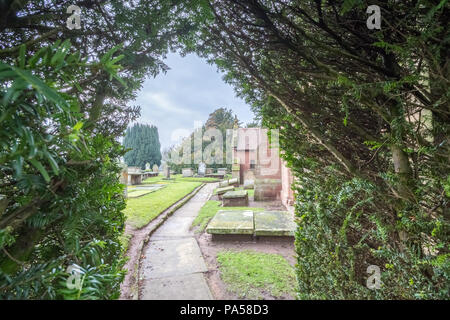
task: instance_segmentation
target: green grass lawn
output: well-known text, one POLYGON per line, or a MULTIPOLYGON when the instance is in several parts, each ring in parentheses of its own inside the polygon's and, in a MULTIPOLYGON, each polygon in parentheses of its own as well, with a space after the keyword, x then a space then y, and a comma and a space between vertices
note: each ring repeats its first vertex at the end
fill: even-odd
POLYGON ((142 228, 150 222, 165 210, 190 193, 196 188, 201 185, 201 182, 197 182, 178 180, 161 180, 163 177, 153 177, 146 180, 145 184, 150 182, 146 182, 152 179, 155 181, 150 183, 162 183, 168 184, 164 188, 160 189, 138 198, 131 198, 127 200, 127 206, 124 212, 127 219, 127 223, 136 228, 142 228), (160 180, 154 179, 159 178, 160 180))
POLYGON ((260 299, 264 297, 264 293, 268 293, 275 298, 286 297, 292 298, 295 296, 296 284, 296 279, 293 267, 288 262, 282 255, 263 253, 252 251, 232 251, 226 250, 218 253, 217 258, 222 279, 227 285, 229 290, 237 294, 240 298, 253 299, 260 299))
POLYGON ((193 222, 191 227, 198 227, 195 232, 198 233, 203 232, 209 222, 219 210, 244 210, 261 211, 265 210, 263 208, 249 207, 221 207, 222 202, 220 201, 209 200, 205 204, 201 209, 196 217, 193 222))

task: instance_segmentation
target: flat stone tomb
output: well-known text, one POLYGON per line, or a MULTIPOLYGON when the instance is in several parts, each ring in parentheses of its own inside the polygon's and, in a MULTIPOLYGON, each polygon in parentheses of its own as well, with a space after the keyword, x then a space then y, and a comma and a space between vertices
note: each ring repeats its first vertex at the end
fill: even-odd
POLYGON ((255 228, 254 232, 256 236, 295 236, 296 225, 292 216, 289 212, 277 211, 264 211, 262 212, 254 212, 254 220, 255 228))
POLYGON ((277 211, 272 211, 254 212, 250 210, 220 210, 211 221, 206 229, 207 233, 214 235, 246 235, 263 236, 286 237, 291 237, 295 235, 296 225, 292 216, 289 212, 277 211))
POLYGON ((254 233, 253 212, 254 211, 248 210, 241 211, 237 210, 221 210, 216 214, 209 224, 206 230, 208 234, 218 234, 251 235, 254 233))
POLYGON ((229 191, 222 195, 223 202, 223 206, 226 207, 231 207, 236 206, 234 207, 243 206, 247 206, 248 204, 248 194, 247 190, 239 190, 235 191, 229 191))

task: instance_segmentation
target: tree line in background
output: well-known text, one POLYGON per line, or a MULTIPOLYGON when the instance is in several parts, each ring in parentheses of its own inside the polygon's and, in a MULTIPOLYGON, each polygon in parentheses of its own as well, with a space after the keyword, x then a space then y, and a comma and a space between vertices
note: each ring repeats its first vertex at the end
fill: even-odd
POLYGON ((162 157, 160 149, 161 147, 159 139, 158 128, 152 125, 136 124, 126 130, 125 136, 123 141, 123 145, 128 151, 124 156, 125 163, 129 166, 136 166, 145 169, 146 164, 149 163, 151 168, 155 165, 160 166, 162 157))
POLYGON ((220 168, 226 168, 231 169, 231 164, 227 164, 227 144, 231 144, 231 135, 227 135, 227 130, 239 127, 241 123, 233 113, 231 109, 221 107, 211 113, 203 126, 194 130, 191 135, 183 139, 179 144, 175 145, 164 151, 164 159, 171 169, 178 173, 181 173, 182 168, 191 168, 196 172, 198 169, 198 162, 202 161, 206 163, 207 167, 215 169, 220 168), (213 131, 208 131, 213 135, 205 134, 208 129, 217 129, 221 136, 222 140, 222 156, 216 153, 218 150, 215 143, 219 137, 215 136, 213 131))

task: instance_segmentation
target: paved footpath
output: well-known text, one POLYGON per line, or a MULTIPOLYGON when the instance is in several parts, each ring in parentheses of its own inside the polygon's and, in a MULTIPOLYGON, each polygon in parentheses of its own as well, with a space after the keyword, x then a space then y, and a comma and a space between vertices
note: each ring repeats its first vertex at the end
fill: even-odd
POLYGON ((213 298, 203 273, 208 271, 199 247, 193 233, 189 228, 192 222, 218 183, 208 183, 198 193, 179 209, 159 228, 152 235, 144 250, 144 256, 141 261, 140 276, 141 282, 139 299, 148 300, 208 300, 213 298))

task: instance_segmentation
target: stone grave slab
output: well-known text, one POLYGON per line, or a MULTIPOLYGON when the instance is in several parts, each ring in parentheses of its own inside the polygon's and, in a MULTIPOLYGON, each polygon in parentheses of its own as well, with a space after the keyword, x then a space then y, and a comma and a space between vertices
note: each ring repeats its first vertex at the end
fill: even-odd
POLYGON ((218 195, 222 195, 226 193, 227 192, 235 190, 233 186, 226 186, 228 187, 217 188, 216 190, 216 194, 218 195))
POLYGON ((221 188, 229 186, 229 184, 228 180, 224 180, 224 181, 219 182, 219 188, 221 188))
POLYGON ((222 195, 223 205, 225 207, 231 207, 236 206, 234 207, 241 206, 247 206, 248 204, 248 192, 245 190, 238 190, 236 191, 229 191, 222 195))
POLYGON ((239 181, 238 178, 231 178, 233 179, 229 179, 228 182, 229 185, 237 186, 239 185, 239 181))
POLYGON ((254 212, 255 236, 294 236, 296 228, 293 216, 289 212, 277 211, 264 211, 260 212, 254 212))
POLYGON ((254 231, 253 211, 249 210, 239 211, 241 210, 219 210, 216 214, 207 227, 206 232, 210 234, 229 234, 252 235, 254 231))

